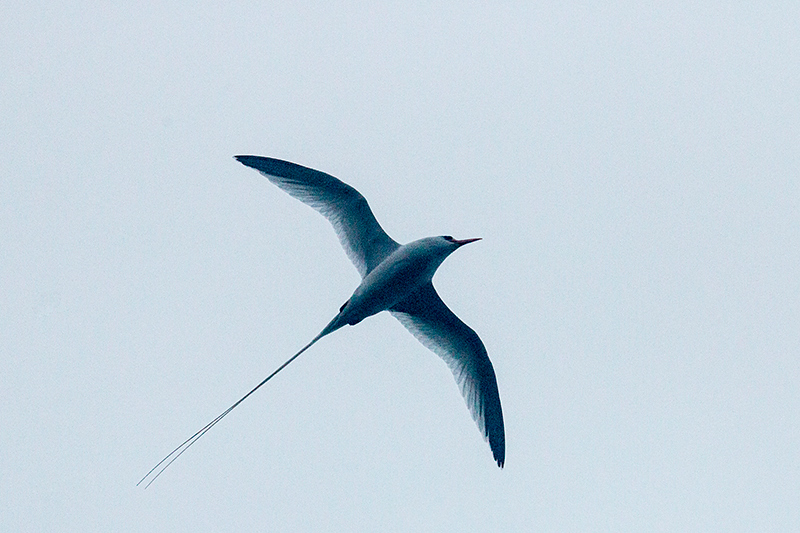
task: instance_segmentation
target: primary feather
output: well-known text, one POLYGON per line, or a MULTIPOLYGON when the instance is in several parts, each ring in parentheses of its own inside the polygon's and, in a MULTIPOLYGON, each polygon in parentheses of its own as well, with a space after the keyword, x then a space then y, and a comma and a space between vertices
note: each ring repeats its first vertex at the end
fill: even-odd
POLYGON ((385 233, 375 218, 366 200, 357 190, 328 174, 289 162, 265 157, 241 155, 235 158, 242 163, 257 170, 279 187, 295 198, 315 209, 330 221, 345 251, 363 278, 400 245, 385 233))

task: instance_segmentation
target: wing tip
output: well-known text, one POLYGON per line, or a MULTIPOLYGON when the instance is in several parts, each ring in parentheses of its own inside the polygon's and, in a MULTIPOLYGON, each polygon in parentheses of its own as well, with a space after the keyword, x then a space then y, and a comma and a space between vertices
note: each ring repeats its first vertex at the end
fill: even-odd
POLYGON ((493 444, 490 440, 490 445, 492 449, 493 456, 499 468, 503 469, 505 462, 505 445, 504 440, 499 447, 493 444))
POLYGON ((505 440, 505 433, 502 420, 502 415, 500 415, 499 424, 491 427, 487 427, 484 434, 486 439, 488 442, 494 458, 499 468, 503 468, 504 467, 506 451, 505 440))
POLYGON ((503 469, 505 462, 505 450, 503 445, 503 448, 497 451, 493 450, 493 455, 496 462, 499 468, 503 469))
POLYGON ((255 164, 258 159, 264 159, 258 156, 248 155, 234 155, 234 159, 243 164, 252 168, 255 168, 255 164))

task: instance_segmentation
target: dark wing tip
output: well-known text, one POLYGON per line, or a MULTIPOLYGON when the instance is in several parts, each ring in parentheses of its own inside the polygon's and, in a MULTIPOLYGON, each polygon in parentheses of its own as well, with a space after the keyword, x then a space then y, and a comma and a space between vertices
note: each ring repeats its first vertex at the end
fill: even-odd
POLYGON ((273 176, 288 179, 293 182, 302 183, 308 186, 320 186, 320 185, 342 189, 351 190, 352 188, 346 185, 339 180, 322 172, 287 161, 268 157, 248 155, 237 155, 233 157, 241 163, 258 171, 268 176, 273 176))
POLYGON ((271 171, 279 171, 287 169, 297 169, 310 170, 293 163, 278 159, 268 157, 249 155, 237 155, 233 157, 238 161, 245 165, 260 171, 268 172, 271 171))
POLYGON ((505 461, 505 441, 504 434, 500 443, 492 442, 493 439, 490 439, 490 443, 492 450, 494 459, 496 460, 498 467, 503 468, 505 461))
POLYGON ((259 169, 259 163, 262 163, 266 158, 258 156, 248 155, 237 155, 233 157, 241 163, 252 168, 259 169))

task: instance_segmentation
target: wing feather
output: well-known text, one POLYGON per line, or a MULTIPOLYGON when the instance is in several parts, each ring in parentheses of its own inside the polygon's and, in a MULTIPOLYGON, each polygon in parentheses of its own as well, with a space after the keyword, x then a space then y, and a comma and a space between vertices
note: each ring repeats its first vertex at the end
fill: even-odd
POLYGON ((420 289, 389 310, 422 344, 438 355, 447 363, 453 374, 469 409, 484 437, 488 441, 498 466, 502 467, 505 459, 505 442, 503 417, 495 373, 485 348, 475 331, 461 321, 443 302, 434 289, 433 284, 429 282, 420 289))
POLYGON ((389 237, 379 225, 366 200, 357 190, 334 177, 325 173, 282 160, 257 156, 240 155, 234 157, 245 165, 257 170, 276 185, 292 196, 313 208, 327 218, 332 225, 345 251, 363 278, 394 250, 399 247, 398 243, 389 237))

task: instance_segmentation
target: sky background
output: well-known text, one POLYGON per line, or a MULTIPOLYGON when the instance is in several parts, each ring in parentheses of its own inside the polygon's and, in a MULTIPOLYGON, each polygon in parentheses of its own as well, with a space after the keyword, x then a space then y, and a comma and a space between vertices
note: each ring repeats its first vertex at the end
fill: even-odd
POLYGON ((798 531, 800 527, 800 6, 797 2, 644 2, 411 3, 276 2, 100 4, 9 1, 0 5, 0 420, 0 531, 42 531, 798 531), (166 453, 222 411, 317 334, 360 281, 325 219, 232 158, 236 153, 275 156, 331 173, 362 191, 388 234, 402 243, 433 234, 484 238, 447 259, 433 280, 445 302, 482 337, 496 370, 506 423, 507 466, 498 469, 465 406, 448 368, 385 312, 324 339, 214 428, 146 491, 134 485, 166 453))

